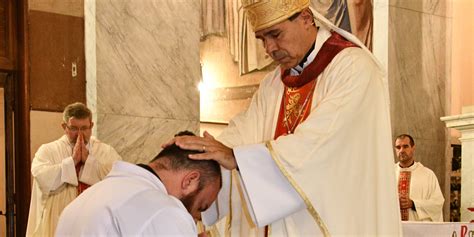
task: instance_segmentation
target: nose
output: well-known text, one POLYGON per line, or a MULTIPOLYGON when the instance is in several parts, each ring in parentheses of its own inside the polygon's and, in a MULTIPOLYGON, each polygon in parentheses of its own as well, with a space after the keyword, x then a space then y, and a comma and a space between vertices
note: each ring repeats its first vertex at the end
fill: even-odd
POLYGON ((276 42, 272 39, 266 39, 264 44, 267 55, 268 53, 270 56, 274 56, 271 54, 278 49, 276 42))

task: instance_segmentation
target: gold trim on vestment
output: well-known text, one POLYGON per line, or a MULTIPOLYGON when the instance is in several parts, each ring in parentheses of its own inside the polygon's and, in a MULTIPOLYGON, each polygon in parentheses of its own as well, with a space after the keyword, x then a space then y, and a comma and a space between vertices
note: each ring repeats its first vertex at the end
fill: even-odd
MULTIPOLYGON (((241 204, 243 215, 241 213, 241 216, 244 216, 250 228, 257 228, 257 227, 253 221, 248 208, 246 200, 244 196, 244 191, 242 190, 242 186, 239 179, 237 172, 237 171, 233 170, 234 173, 232 174, 236 176, 234 176, 236 181, 236 186, 238 190, 241 202, 241 204)), ((240 221, 244 221, 242 217, 240 221)))
POLYGON ((235 171, 231 169, 230 174, 230 180, 229 203, 229 213, 226 218, 226 220, 224 234, 225 237, 231 237, 232 219, 232 198, 233 176, 235 171))
POLYGON ((324 236, 328 237, 331 235, 330 234, 325 224, 319 214, 314 207, 309 199, 293 178, 292 178, 281 163, 279 159, 277 159, 277 156, 270 142, 271 141, 267 141, 266 146, 269 150, 272 158, 275 162, 279 168, 282 173, 287 179, 293 187, 298 193, 304 201, 306 205, 308 211, 311 215, 320 229, 324 236))
POLYGON ((214 225, 209 228, 211 229, 206 232, 209 235, 207 236, 214 237, 220 237, 220 234, 215 225, 214 225))

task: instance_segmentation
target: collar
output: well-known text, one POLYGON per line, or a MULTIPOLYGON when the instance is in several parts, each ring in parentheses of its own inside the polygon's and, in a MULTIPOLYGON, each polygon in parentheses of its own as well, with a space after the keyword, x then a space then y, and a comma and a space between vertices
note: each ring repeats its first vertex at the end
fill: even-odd
POLYGON ((400 169, 401 168, 406 168, 404 169, 412 167, 415 163, 415 161, 413 161, 410 165, 406 167, 402 167, 400 161, 399 164, 400 169))
POLYGON ((157 173, 149 166, 145 164, 138 164, 136 165, 142 168, 143 168, 148 171, 154 175, 161 181, 161 179, 157 173))
POLYGON ((107 177, 125 177, 144 181, 150 184, 155 188, 162 191, 168 195, 166 188, 162 182, 157 178, 155 174, 149 172, 143 168, 131 163, 124 161, 117 160, 113 164, 112 168, 107 177))
POLYGON ((325 41, 331 37, 331 33, 327 28, 323 27, 319 27, 318 30, 316 39, 314 44, 311 50, 310 51, 309 55, 307 55, 306 60, 298 65, 292 68, 291 69, 289 74, 293 76, 301 74, 301 73, 315 58, 325 41))

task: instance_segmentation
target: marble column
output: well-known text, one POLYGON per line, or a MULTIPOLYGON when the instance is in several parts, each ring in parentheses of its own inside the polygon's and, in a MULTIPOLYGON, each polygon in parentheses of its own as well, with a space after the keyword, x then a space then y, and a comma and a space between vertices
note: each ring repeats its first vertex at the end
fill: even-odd
POLYGON ((446 174, 450 167, 451 149, 447 129, 444 124, 439 118, 448 114, 450 104, 448 88, 451 80, 450 64, 451 60, 451 26, 452 22, 450 0, 389 0, 388 75, 392 129, 393 138, 402 133, 410 134, 414 138, 416 146, 415 160, 432 170, 436 175, 445 198, 444 213, 444 220, 449 221, 450 185, 450 177, 446 174))
POLYGON ((464 113, 460 115, 441 117, 441 120, 445 122, 447 127, 456 129, 461 132, 461 137, 460 137, 462 153, 461 154, 461 208, 460 213, 462 222, 468 222, 474 219, 474 212, 470 212, 467 208, 474 208, 474 109, 469 113, 464 113))
POLYGON ((199 52, 199 18, 200 0, 142 0, 138 1, 120 0, 85 0, 86 60, 87 104, 93 111, 95 119, 94 133, 100 140, 113 146, 122 156, 124 160, 136 163, 149 161, 161 150, 160 145, 181 130, 199 131, 199 92, 197 88, 201 75, 199 52))

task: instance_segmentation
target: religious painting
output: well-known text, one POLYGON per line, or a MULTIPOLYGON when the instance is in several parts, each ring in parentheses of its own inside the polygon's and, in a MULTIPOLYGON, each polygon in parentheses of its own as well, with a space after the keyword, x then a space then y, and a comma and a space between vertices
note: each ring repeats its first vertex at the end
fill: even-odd
POLYGON ((354 35, 371 50, 372 48, 373 16, 373 0, 311 0, 311 6, 316 10, 337 26, 353 34, 354 35))

